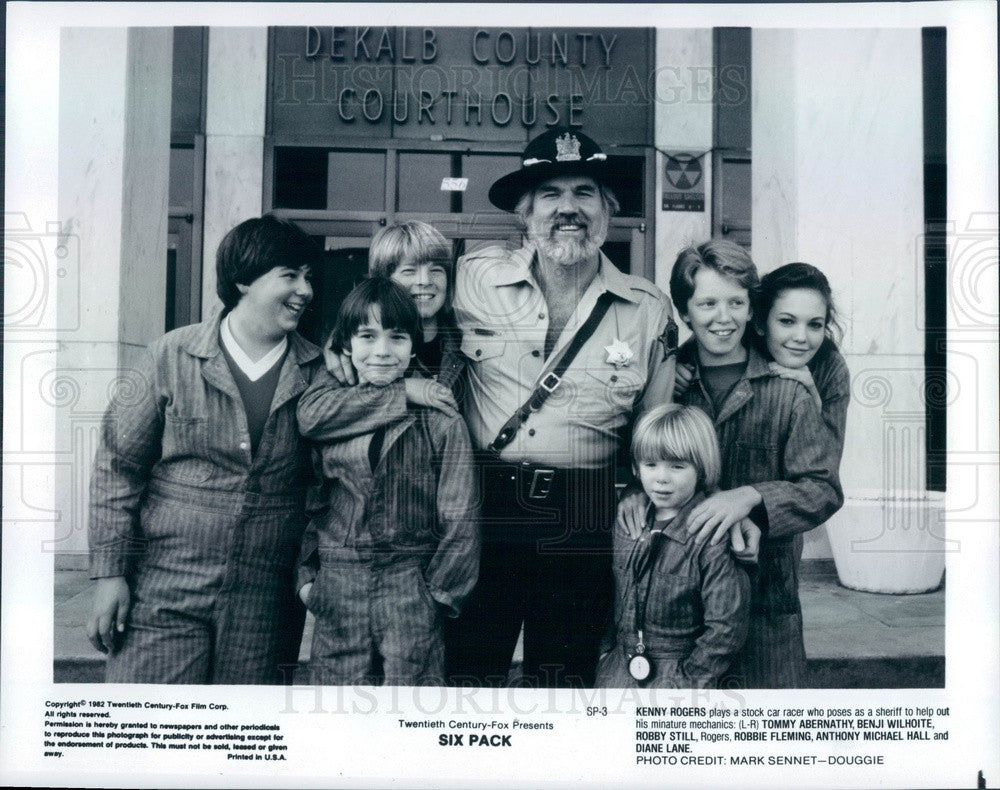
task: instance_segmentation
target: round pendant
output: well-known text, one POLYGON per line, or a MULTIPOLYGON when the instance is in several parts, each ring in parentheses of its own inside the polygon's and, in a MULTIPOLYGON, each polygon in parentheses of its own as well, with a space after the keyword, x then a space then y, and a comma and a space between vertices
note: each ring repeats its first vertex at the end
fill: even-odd
POLYGON ((628 664, 628 670, 630 675, 637 681, 643 681, 649 678, 652 668, 650 661, 643 654, 638 654, 631 657, 628 664))

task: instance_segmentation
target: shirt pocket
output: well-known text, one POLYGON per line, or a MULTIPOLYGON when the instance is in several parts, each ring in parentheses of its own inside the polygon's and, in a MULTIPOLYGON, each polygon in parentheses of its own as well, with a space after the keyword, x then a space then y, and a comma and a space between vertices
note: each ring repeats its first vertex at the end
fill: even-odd
POLYGON ((640 372, 634 369, 616 369, 610 364, 585 368, 571 375, 569 411, 585 422, 596 425, 603 425, 614 421, 621 415, 632 411, 637 395, 645 382, 640 372))
POLYGON ((431 549, 442 539, 441 526, 438 521, 437 480, 428 458, 423 469, 406 469, 399 475, 394 475, 391 488, 387 495, 387 512, 384 521, 385 539, 392 544, 421 549, 431 549))
POLYGON ((617 514, 616 522, 613 528, 613 543, 612 566, 616 579, 625 579, 630 565, 630 561, 635 550, 636 541, 629 536, 624 529, 617 524, 617 514))
POLYGON ((478 362, 499 357, 504 353, 506 345, 506 338, 504 332, 490 327, 474 326, 463 330, 461 349, 462 354, 471 362, 478 362))
POLYGON ((161 471, 166 478, 180 482, 199 483, 208 480, 212 475, 214 465, 208 458, 210 426, 206 418, 175 415, 168 412, 164 416, 164 424, 162 440, 161 471))
POLYGON ((365 506, 358 494, 350 490, 344 484, 333 482, 330 488, 329 504, 323 513, 320 525, 320 545, 337 547, 352 546, 356 548, 371 548, 371 536, 361 527, 365 512, 365 506))
POLYGON ((308 483, 308 472, 310 460, 308 443, 300 439, 295 414, 295 401, 283 405, 277 412, 271 414, 265 422, 260 443, 252 462, 260 468, 260 477, 264 492, 288 493, 290 489, 302 487, 308 483))
POLYGON ((779 479, 780 475, 779 464, 779 452, 777 447, 761 442, 751 442, 737 441, 732 460, 735 466, 734 470, 740 479, 766 480, 779 479))
MULTIPOLYGON (((663 573, 661 569, 652 568, 653 577, 646 606, 646 623, 673 631, 694 629, 700 626, 702 618, 699 580, 694 577, 679 574, 663 573)), ((640 586, 640 604, 643 590, 640 586)))

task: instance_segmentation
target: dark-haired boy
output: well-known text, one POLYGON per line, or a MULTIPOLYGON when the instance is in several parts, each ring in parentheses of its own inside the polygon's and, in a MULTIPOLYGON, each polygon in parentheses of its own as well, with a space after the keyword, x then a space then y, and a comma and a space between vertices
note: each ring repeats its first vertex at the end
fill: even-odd
POLYGON ((92 478, 89 528, 91 577, 98 580, 87 634, 96 648, 107 654, 107 682, 265 684, 290 680, 297 657, 304 614, 294 595, 292 573, 305 522, 304 493, 310 479, 307 447, 299 438, 295 414, 297 400, 322 365, 320 350, 293 331, 312 296, 310 269, 320 254, 310 238, 292 224, 267 216, 245 221, 229 232, 220 245, 216 260, 217 289, 224 311, 205 322, 175 330, 148 346, 136 371, 134 391, 123 390, 106 412, 92 478))
MULTIPOLYGON (((410 404, 403 419, 342 441, 343 425, 338 424, 340 383, 323 372, 300 400, 298 414, 302 435, 319 443, 314 455, 327 483, 325 503, 313 514, 303 542, 299 573, 300 596, 316 617, 310 661, 312 681, 316 685, 385 684, 394 685, 443 685, 444 679, 443 617, 457 617, 477 578, 480 553, 476 485, 468 433, 461 416, 410 404)), ((375 277, 362 282, 343 301, 331 339, 333 349, 348 356, 358 377, 360 397, 400 380, 410 363, 415 339, 421 337, 420 318, 413 300, 403 288, 387 278, 375 277)))

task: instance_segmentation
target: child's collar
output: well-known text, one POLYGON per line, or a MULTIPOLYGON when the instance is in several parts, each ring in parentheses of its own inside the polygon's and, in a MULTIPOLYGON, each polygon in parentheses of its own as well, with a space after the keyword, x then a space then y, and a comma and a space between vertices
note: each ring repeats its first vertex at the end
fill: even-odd
MULTIPOLYGON (((747 356, 746 365, 741 380, 748 380, 758 378, 770 377, 772 375, 766 359, 752 345, 747 347, 747 356)), ((702 368, 698 360, 697 353, 695 349, 693 355, 689 358, 694 370, 692 380, 702 379, 702 368)))
MULTIPOLYGON (((690 537, 687 531, 687 521, 691 510, 705 500, 704 492, 698 491, 678 512, 670 521, 666 522, 662 529, 664 535, 681 544, 686 544, 690 537)), ((652 530, 656 523, 655 514, 655 508, 651 501, 647 508, 647 529, 652 530)))

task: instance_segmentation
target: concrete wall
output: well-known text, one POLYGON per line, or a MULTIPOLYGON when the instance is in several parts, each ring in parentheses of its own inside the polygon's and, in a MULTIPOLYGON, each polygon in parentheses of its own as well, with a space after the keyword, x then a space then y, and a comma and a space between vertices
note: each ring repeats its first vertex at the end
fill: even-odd
POLYGON ((263 154, 267 93, 267 28, 220 28, 214 27, 209 30, 207 89, 205 188, 202 300, 202 314, 204 318, 220 305, 215 288, 215 255, 220 241, 229 230, 241 221, 260 215, 262 210, 263 154))
MULTIPOLYGON (((921 30, 880 30, 754 30, 753 35, 753 255, 762 273, 793 260, 813 263, 828 275, 846 325, 842 348, 852 373, 852 395, 841 475, 848 500, 844 516, 856 508, 863 523, 877 521, 889 511, 870 507, 872 501, 919 497, 924 493, 925 442, 923 388, 923 180, 921 30)), ((893 526, 888 522, 867 524, 874 535, 893 526)))
MULTIPOLYGON (((58 352, 34 355, 23 362, 26 399, 37 389, 56 412, 54 479, 55 540, 50 549, 61 554, 61 564, 73 566, 85 562, 87 492, 100 421, 109 399, 137 352, 164 332, 165 307, 172 46, 172 31, 166 28, 64 29, 60 40, 58 208, 61 245, 71 263, 60 277, 58 326, 61 330, 58 352)), ((213 28, 210 32, 206 157, 203 315, 216 307, 214 266, 215 250, 223 235, 236 223, 261 213, 262 202, 264 121, 266 105, 266 28, 213 28)))
POLYGON ((55 410, 55 551, 85 552, 87 490, 99 423, 111 393, 122 383, 118 371, 129 367, 138 351, 164 332, 165 307, 171 76, 172 72, 172 31, 167 28, 63 29, 60 46, 58 212, 66 256, 66 276, 59 289, 60 340, 54 369, 48 359, 37 357, 26 371, 26 382, 35 378, 43 400, 55 410))

